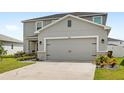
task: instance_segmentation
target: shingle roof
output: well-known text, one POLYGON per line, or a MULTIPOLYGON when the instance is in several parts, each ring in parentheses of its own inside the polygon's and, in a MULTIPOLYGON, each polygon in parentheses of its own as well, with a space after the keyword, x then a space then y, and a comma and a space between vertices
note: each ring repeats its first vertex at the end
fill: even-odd
POLYGON ((15 39, 11 37, 0 34, 0 41, 5 41, 9 42, 22 43, 22 41, 15 39))
POLYGON ((108 38, 108 41, 123 41, 124 43, 124 40, 117 39, 113 38, 108 38))
POLYGON ((116 44, 109 44, 107 45, 118 46, 117 44, 116 44))
POLYGON ((52 17, 52 19, 56 18, 57 19, 65 16, 66 15, 70 14, 76 16, 86 16, 99 15, 107 15, 107 13, 93 12, 71 12, 67 13, 63 13, 51 15, 42 17, 36 18, 31 19, 22 21, 23 22, 33 21, 47 19, 51 19, 52 17))

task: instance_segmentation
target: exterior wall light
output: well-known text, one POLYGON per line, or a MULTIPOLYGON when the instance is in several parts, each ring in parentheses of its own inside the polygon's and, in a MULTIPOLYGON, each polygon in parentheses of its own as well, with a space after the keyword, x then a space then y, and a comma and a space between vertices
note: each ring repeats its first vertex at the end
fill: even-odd
POLYGON ((42 43, 42 41, 39 41, 40 46, 42 43))
POLYGON ((105 40, 103 39, 101 39, 101 43, 103 43, 104 45, 105 40))

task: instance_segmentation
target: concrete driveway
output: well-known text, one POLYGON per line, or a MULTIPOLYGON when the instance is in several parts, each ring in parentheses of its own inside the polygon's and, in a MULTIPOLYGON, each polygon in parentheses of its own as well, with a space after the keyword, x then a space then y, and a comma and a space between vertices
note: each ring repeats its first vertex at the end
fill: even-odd
POLYGON ((22 68, 21 68, 0 74, 0 79, 3 80, 92 80, 94 77, 95 67, 96 66, 91 63, 83 62, 84 63, 80 63, 72 62, 74 63, 68 62, 37 62, 37 63, 32 65, 26 66, 22 68))

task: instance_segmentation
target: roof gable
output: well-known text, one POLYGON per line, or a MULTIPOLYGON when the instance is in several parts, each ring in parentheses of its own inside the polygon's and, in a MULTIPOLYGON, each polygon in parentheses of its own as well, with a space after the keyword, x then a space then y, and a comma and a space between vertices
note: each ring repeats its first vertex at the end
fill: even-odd
POLYGON ((41 29, 40 29, 34 33, 37 34, 46 29, 52 26, 65 19, 69 17, 76 18, 77 20, 81 20, 81 21, 89 23, 96 26, 101 27, 106 30, 109 31, 110 31, 111 28, 108 26, 106 26, 99 24, 93 22, 79 17, 72 15, 68 14, 70 15, 67 15, 63 17, 58 20, 57 20, 54 22, 46 26, 41 29))

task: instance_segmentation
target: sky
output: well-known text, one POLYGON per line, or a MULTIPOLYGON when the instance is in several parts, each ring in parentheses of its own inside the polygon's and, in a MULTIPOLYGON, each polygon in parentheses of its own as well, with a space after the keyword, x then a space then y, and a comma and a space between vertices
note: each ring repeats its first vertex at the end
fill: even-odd
MULTIPOLYGON (((0 12, 0 34, 6 35, 20 40, 23 40, 23 24, 20 22, 23 20, 34 18, 39 17, 45 16, 53 14, 55 14, 58 12, 9 12, 11 13, 7 12, 0 12)), ((107 25, 111 27, 112 28, 110 33, 109 36, 110 37, 124 40, 124 12, 109 12, 108 15, 107 21, 107 25)))

